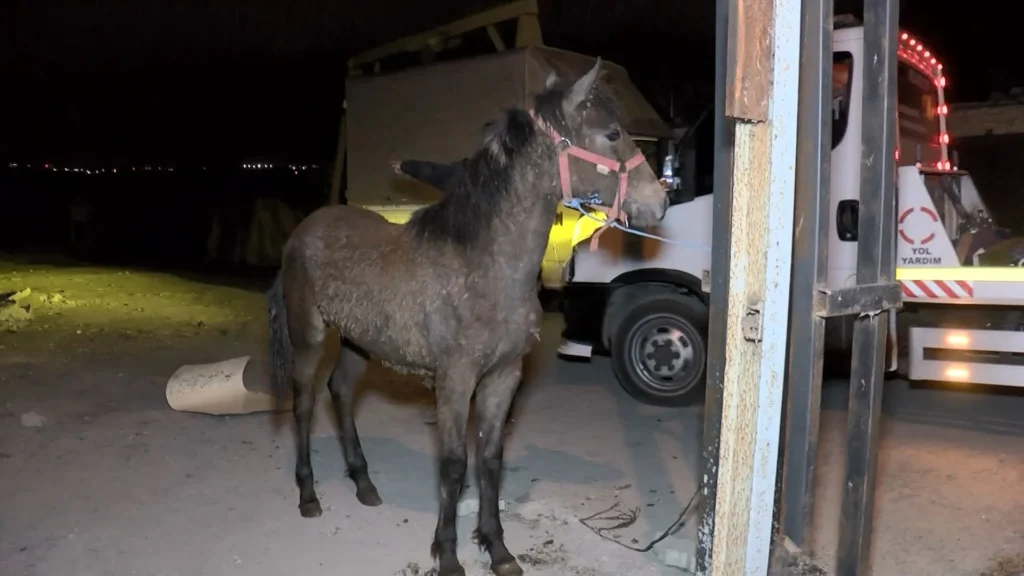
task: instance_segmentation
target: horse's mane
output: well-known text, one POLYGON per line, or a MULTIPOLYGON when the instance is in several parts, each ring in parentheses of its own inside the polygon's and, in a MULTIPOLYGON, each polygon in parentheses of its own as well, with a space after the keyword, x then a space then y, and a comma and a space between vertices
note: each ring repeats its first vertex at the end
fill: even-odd
MULTIPOLYGON (((516 165, 531 149, 533 141, 540 133, 535 122, 524 109, 508 109, 500 118, 486 126, 482 147, 463 163, 462 173, 453 178, 451 186, 437 203, 416 211, 407 223, 408 229, 421 239, 449 243, 465 248, 473 245, 498 217, 506 199, 511 192, 516 165)), ((561 131, 565 130, 567 125, 561 105, 565 92, 560 89, 550 89, 534 96, 534 110, 541 120, 561 131)))

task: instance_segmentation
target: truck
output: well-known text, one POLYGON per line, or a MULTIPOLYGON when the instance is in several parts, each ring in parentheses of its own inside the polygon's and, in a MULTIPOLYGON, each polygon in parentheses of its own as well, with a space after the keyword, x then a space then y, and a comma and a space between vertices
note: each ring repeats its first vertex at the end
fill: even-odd
MULTIPOLYGON (((369 209, 396 223, 404 223, 415 210, 437 201, 442 193, 429 185, 394 174, 390 162, 411 159, 450 163, 472 154, 480 145, 483 126, 510 106, 525 106, 531 94, 541 91, 550 72, 567 79, 583 75, 595 64, 593 57, 544 45, 539 29, 537 0, 522 0, 453 22, 432 30, 382 46, 350 59, 342 121, 330 195, 332 204, 340 201, 343 189, 346 203, 369 209), (466 57, 458 46, 469 43, 474 34, 490 40, 491 53, 466 57), (418 62, 408 63, 409 55, 420 55, 418 62), (387 62, 400 61, 389 72, 387 62), (455 58, 442 58, 451 51, 455 58)), ((653 166, 660 169, 659 153, 673 137, 673 131, 638 90, 623 67, 604 60, 600 86, 618 105, 625 129, 653 166)), ((556 291, 561 287, 563 267, 575 245, 601 226, 603 217, 587 218, 561 205, 551 232, 539 279, 541 287, 556 291)))
MULTIPOLYGON (((890 312, 887 368, 913 381, 950 381, 1001 386, 1024 386, 1024 256, 1020 240, 1009 237, 993 220, 969 173, 952 164, 943 66, 920 39, 903 30, 898 40, 897 105, 897 199, 895 244, 896 278, 902 287, 903 307, 890 312)), ((712 157, 697 150, 694 173, 687 175, 689 194, 675 194, 657 233, 664 241, 613 230, 604 234, 596 251, 577 247, 563 270, 564 329, 559 354, 576 359, 608 354, 618 383, 633 397, 644 403, 669 406, 692 404, 703 399, 706 366, 713 217, 712 157)), ((837 16, 834 27, 833 60, 831 191, 826 290, 855 285, 856 271, 862 125, 863 25, 849 16, 837 16)), ((841 356, 851 348, 852 318, 829 319, 826 324, 825 349, 841 356)), ((696 127, 694 142, 711 143, 712 122, 696 127)))

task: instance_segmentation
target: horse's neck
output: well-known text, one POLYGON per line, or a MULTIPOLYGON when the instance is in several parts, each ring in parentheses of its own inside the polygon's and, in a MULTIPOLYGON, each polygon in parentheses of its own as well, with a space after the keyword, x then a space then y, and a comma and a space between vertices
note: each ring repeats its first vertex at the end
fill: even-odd
POLYGON ((557 211, 557 201, 554 192, 557 185, 557 165, 539 170, 527 171, 528 176, 515 186, 503 203, 499 218, 492 228, 489 246, 485 256, 495 273, 506 277, 513 284, 534 288, 557 211))

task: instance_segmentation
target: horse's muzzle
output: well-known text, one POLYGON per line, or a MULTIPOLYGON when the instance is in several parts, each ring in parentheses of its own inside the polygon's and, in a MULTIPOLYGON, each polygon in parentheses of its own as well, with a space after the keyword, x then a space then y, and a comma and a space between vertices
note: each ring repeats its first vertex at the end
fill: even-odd
POLYGON ((634 197, 627 197, 623 205, 623 210, 627 215, 630 226, 640 228, 654 226, 658 224, 663 218, 667 210, 669 203, 669 199, 667 195, 661 194, 661 202, 643 202, 639 201, 634 197))

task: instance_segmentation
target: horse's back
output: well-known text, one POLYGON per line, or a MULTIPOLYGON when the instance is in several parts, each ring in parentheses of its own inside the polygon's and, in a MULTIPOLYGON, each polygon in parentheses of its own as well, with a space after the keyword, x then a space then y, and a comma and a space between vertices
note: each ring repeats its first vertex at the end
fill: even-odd
POLYGON ((379 214, 362 208, 342 205, 332 205, 319 208, 307 216, 292 232, 284 248, 284 258, 286 266, 290 258, 300 260, 312 258, 317 260, 330 259, 330 254, 337 254, 348 246, 355 248, 360 246, 379 245, 394 236, 398 228, 379 214))
POLYGON ((387 221, 382 215, 364 208, 344 205, 331 205, 319 208, 311 213, 298 225, 293 233, 293 237, 300 237, 319 232, 326 228, 343 233, 350 230, 370 228, 380 230, 386 230, 396 228, 396 226, 387 221))

